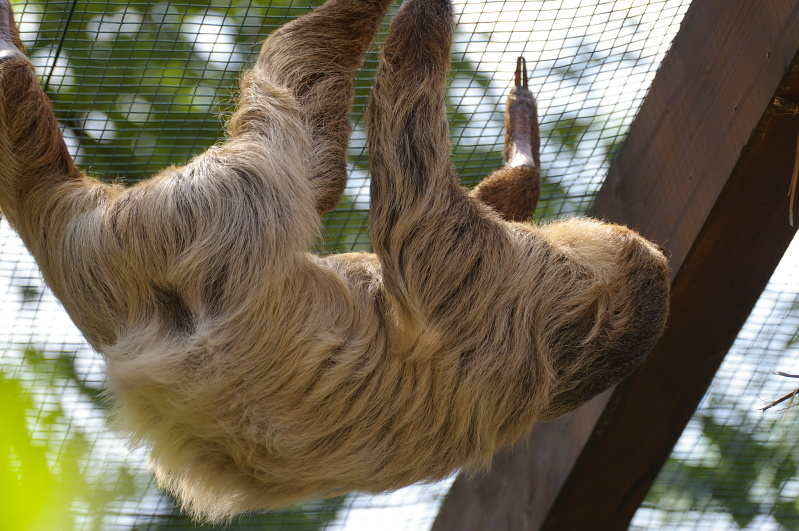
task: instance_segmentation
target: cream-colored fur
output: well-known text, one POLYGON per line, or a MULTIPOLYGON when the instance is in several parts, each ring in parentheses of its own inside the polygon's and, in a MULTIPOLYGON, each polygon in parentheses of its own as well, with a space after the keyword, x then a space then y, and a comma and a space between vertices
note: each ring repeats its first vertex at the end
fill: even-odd
POLYGON ((346 116, 352 97, 351 77, 388 7, 388 0, 329 0, 322 8, 279 29, 265 41, 256 66, 243 77, 241 102, 229 125, 229 139, 181 167, 174 167, 128 190, 106 185, 80 174, 69 158, 50 107, 22 50, 7 4, 0 5, 0 123, 0 208, 34 254, 50 287, 94 347, 104 355, 117 426, 137 445, 148 447, 158 482, 198 517, 218 522, 244 510, 280 507, 308 497, 333 495, 352 490, 376 492, 447 476, 460 467, 483 466, 497 449, 517 441, 535 422, 562 415, 630 373, 651 349, 664 327, 668 296, 668 267, 661 252, 630 229, 586 219, 572 219, 541 226, 508 222, 460 188, 451 168, 444 95, 453 22, 449 0, 405 0, 386 40, 367 118, 372 167, 371 233, 376 254, 355 253, 324 257, 308 254, 323 212, 335 206, 345 183, 344 153, 349 132, 346 116))

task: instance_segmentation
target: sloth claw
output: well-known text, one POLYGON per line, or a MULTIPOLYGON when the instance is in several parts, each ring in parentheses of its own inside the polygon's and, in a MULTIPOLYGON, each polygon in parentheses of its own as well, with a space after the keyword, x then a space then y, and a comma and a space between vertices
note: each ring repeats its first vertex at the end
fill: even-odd
POLYGON ((515 85, 517 89, 519 88, 528 89, 528 81, 526 65, 526 59, 522 56, 517 57, 517 65, 515 73, 515 85))

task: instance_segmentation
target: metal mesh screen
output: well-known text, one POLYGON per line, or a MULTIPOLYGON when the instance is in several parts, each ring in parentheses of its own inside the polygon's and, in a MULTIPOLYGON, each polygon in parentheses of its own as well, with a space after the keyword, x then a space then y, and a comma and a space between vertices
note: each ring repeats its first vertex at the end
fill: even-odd
MULTIPOLYGON (((238 72, 253 61, 261 40, 276 26, 309 10, 305 0, 210 0, 185 2, 127 1, 14 1, 25 45, 53 102, 70 150, 79 166, 102 179, 136 182, 170 164, 179 164, 217 141, 234 99, 238 72)), ((538 97, 542 136, 543 194, 536 218, 540 220, 584 212, 601 184, 612 157, 627 132, 687 8, 689 0, 550 0, 455 3, 459 14, 448 99, 455 166, 469 187, 500 165, 504 98, 511 85, 516 56, 523 53, 532 69, 530 85, 538 97)), ((103 380, 103 360, 88 347, 40 279, 35 264, 4 221, 0 225, 0 415, 8 422, 0 440, 0 481, 12 518, 6 529, 164 529, 195 526, 154 485, 142 452, 132 452, 105 427, 106 412, 98 396, 103 380)), ((449 482, 378 496, 352 495, 265 515, 251 515, 233 523, 236 529, 424 529, 430 526, 449 482)), ((368 166, 362 117, 377 64, 376 47, 358 74, 347 194, 338 209, 325 217, 320 252, 368 250, 368 166)), ((774 437, 783 429, 791 433, 790 421, 775 422, 774 437)), ((788 312, 790 304, 774 305, 774 311, 788 312)), ((760 369, 772 370, 764 360, 760 369)))
POLYGON ((799 374, 799 238, 795 238, 726 357, 712 384, 632 523, 632 529, 749 529, 756 530, 799 529, 799 443, 799 417, 790 406, 799 403, 799 398, 788 400, 764 412, 762 408, 797 389, 799 381, 773 373, 799 374))

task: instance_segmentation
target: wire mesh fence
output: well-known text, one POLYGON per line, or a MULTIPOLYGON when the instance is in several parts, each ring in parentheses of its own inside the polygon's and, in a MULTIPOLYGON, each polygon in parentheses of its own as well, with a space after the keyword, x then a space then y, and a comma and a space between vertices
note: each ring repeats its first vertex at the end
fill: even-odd
MULTIPOLYGON (((235 100, 238 73, 253 61, 262 40, 272 29, 320 4, 303 0, 257 0, 162 2, 143 0, 91 2, 73 1, 13 2, 26 48, 53 103, 70 150, 79 166, 101 179, 136 183, 170 164, 180 164, 218 141, 235 100)), ((538 97, 542 139, 543 193, 536 217, 537 221, 586 212, 638 110, 690 2, 686 0, 545 0, 541 1, 455 2, 459 14, 447 100, 455 166, 465 186, 471 186, 501 165, 505 95, 511 87, 517 55, 524 55, 532 68, 530 85, 538 97)), ((19 435, 7 467, 21 480, 7 500, 20 514, 43 515, 62 529, 167 529, 196 526, 155 487, 143 452, 130 449, 105 427, 107 413, 102 400, 103 362, 86 344, 41 280, 32 260, 4 221, 0 226, 0 372, 0 413, 9 420, 8 439, 19 435), (31 460, 41 464, 40 475, 18 467, 31 460)), ((775 277, 633 524, 634 528, 797 528, 798 481, 795 413, 759 413, 757 407, 788 392, 796 382, 770 374, 775 370, 793 371, 798 320, 796 272, 787 265, 775 277)), ((351 495, 323 502, 315 501, 277 513, 250 515, 233 523, 237 529, 427 529, 431 525, 448 482, 377 496, 351 495)), ((349 159, 349 185, 339 208, 325 216, 318 252, 370 250, 368 230, 369 179, 365 129, 362 118, 377 65, 377 50, 388 29, 389 17, 357 76, 349 159)))
POLYGON ((799 445, 797 441, 799 418, 792 406, 798 402, 792 398, 762 412, 774 401, 795 391, 799 385, 796 379, 774 373, 796 374, 799 370, 799 237, 792 243, 726 357, 712 384, 632 523, 631 529, 734 529, 771 530, 799 528, 799 445))

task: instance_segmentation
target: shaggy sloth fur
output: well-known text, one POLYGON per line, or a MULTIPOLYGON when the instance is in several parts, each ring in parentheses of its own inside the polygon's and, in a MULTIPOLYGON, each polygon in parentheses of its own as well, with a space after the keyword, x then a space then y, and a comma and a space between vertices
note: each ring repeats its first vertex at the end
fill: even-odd
POLYGON ((320 257, 307 253, 321 225, 319 214, 334 207, 343 191, 353 76, 389 5, 389 0, 335 0, 274 32, 265 42, 255 67, 242 77, 240 105, 230 121, 228 139, 181 167, 173 167, 129 189, 103 184, 80 173, 69 156, 50 106, 24 53, 8 4, 1 0, 0 15, 0 208, 37 260, 47 283, 93 346, 104 355, 117 424, 136 444, 148 447, 158 482, 196 516, 217 522, 245 510, 280 507, 313 496, 329 496, 352 490, 377 492, 450 475, 456 468, 484 465, 498 448, 514 443, 537 422, 562 415, 626 376, 643 360, 663 330, 668 298, 668 263, 657 248, 629 229, 588 219, 570 219, 540 226, 504 221, 489 203, 511 220, 530 215, 530 194, 537 196, 538 129, 532 125, 534 167, 522 163, 528 177, 503 179, 501 170, 470 195, 460 187, 451 167, 444 98, 453 24, 450 0, 406 0, 394 20, 383 50, 367 118, 372 173, 370 229, 375 252, 320 257))

